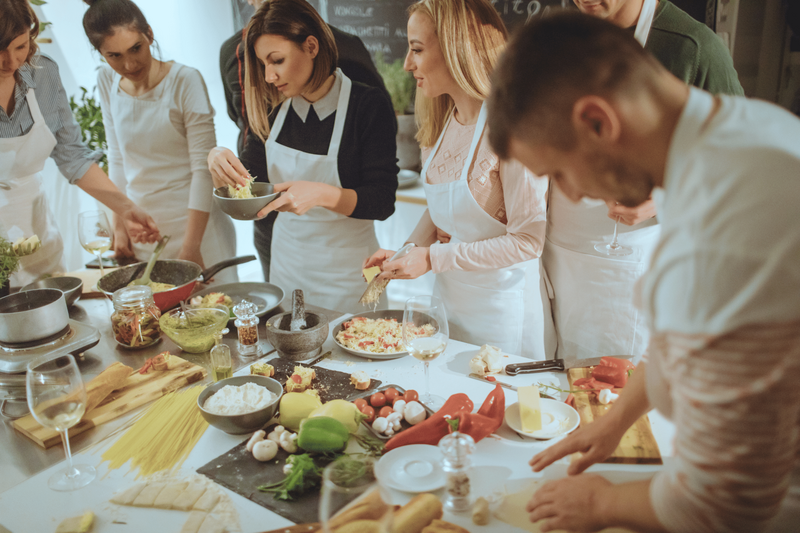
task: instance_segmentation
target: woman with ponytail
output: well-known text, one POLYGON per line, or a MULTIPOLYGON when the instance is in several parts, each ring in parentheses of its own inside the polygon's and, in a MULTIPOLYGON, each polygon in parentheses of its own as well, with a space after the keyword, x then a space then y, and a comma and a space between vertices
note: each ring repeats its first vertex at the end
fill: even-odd
MULTIPOLYGON (((172 236, 161 257, 190 260, 202 266, 235 256, 235 234, 232 222, 213 204, 211 176, 205 164, 206 155, 216 143, 213 119, 214 114, 203 78, 197 70, 172 61, 165 62, 153 57, 150 46, 155 42, 153 32, 138 6, 130 0, 85 0, 89 7, 83 18, 84 30, 91 43, 107 63, 98 73, 98 84, 108 145, 109 173, 112 180, 152 214, 163 233, 172 236)), ((115 246, 117 254, 146 259, 152 249, 128 242, 117 226, 115 246)), ((217 280, 236 281, 235 271, 229 270, 216 276, 217 280)))
POLYGON ((48 205, 40 173, 49 157, 54 159, 60 171, 68 180, 113 210, 119 223, 119 233, 126 241, 153 242, 160 236, 153 220, 116 188, 96 163, 102 155, 87 148, 82 141, 82 133, 73 116, 55 62, 38 52, 36 42, 39 31, 39 21, 28 0, 0 0, 0 236, 10 241, 37 234, 42 244, 41 249, 32 255, 22 258, 20 271, 10 278, 10 287, 22 286, 42 276, 64 271, 63 256, 63 242, 48 205))

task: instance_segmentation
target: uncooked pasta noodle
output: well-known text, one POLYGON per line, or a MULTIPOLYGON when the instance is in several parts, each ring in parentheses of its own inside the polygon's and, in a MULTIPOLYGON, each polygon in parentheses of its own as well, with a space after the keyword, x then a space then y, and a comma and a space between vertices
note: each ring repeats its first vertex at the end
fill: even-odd
POLYGON ((157 400, 102 456, 103 461, 109 461, 109 470, 120 468, 130 460, 132 469, 139 469, 136 477, 147 476, 157 472, 180 467, 208 426, 197 407, 197 398, 204 387, 193 387, 183 391, 169 393, 157 400))

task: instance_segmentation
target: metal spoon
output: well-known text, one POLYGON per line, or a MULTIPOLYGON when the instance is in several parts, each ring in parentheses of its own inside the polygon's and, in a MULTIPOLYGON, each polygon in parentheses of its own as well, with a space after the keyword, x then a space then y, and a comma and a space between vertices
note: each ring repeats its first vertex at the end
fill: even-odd
POLYGON ((165 247, 170 238, 168 235, 164 235, 158 243, 147 265, 142 277, 132 281, 129 285, 149 285, 151 282, 150 275, 158 257, 165 247))

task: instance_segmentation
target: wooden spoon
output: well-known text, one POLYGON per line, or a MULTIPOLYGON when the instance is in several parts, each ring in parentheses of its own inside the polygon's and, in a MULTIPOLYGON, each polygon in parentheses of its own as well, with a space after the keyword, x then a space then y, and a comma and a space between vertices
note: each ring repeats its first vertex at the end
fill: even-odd
POLYGON ((146 268, 142 277, 132 281, 129 285, 149 285, 151 282, 150 276, 153 268, 158 257, 165 247, 170 238, 170 235, 164 235, 157 245, 147 264, 146 268))

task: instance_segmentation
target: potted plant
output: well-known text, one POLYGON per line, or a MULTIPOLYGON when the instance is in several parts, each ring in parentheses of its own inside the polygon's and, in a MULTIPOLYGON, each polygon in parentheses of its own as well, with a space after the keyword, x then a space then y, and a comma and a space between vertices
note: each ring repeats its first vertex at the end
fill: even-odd
POLYGON ((403 69, 403 59, 397 59, 391 63, 385 61, 382 52, 377 52, 376 57, 376 63, 377 69, 383 80, 390 95, 397 118, 398 125, 397 142, 397 148, 398 166, 402 169, 408 169, 418 171, 420 167, 420 149, 415 137, 417 129, 413 112, 413 104, 415 95, 416 83, 412 75, 403 69))
POLYGON ((34 253, 41 245, 38 236, 35 235, 26 239, 23 237, 12 243, 0 235, 0 297, 8 296, 10 290, 10 285, 9 278, 19 267, 19 261, 21 257, 34 253))
POLYGON ((107 153, 107 144, 101 107, 99 103, 94 97, 94 88, 91 95, 85 87, 80 87, 82 93, 77 102, 75 96, 71 96, 69 102, 70 107, 81 129, 83 136, 83 140, 89 148, 103 152, 103 155, 97 164, 107 173, 108 172, 107 153))

